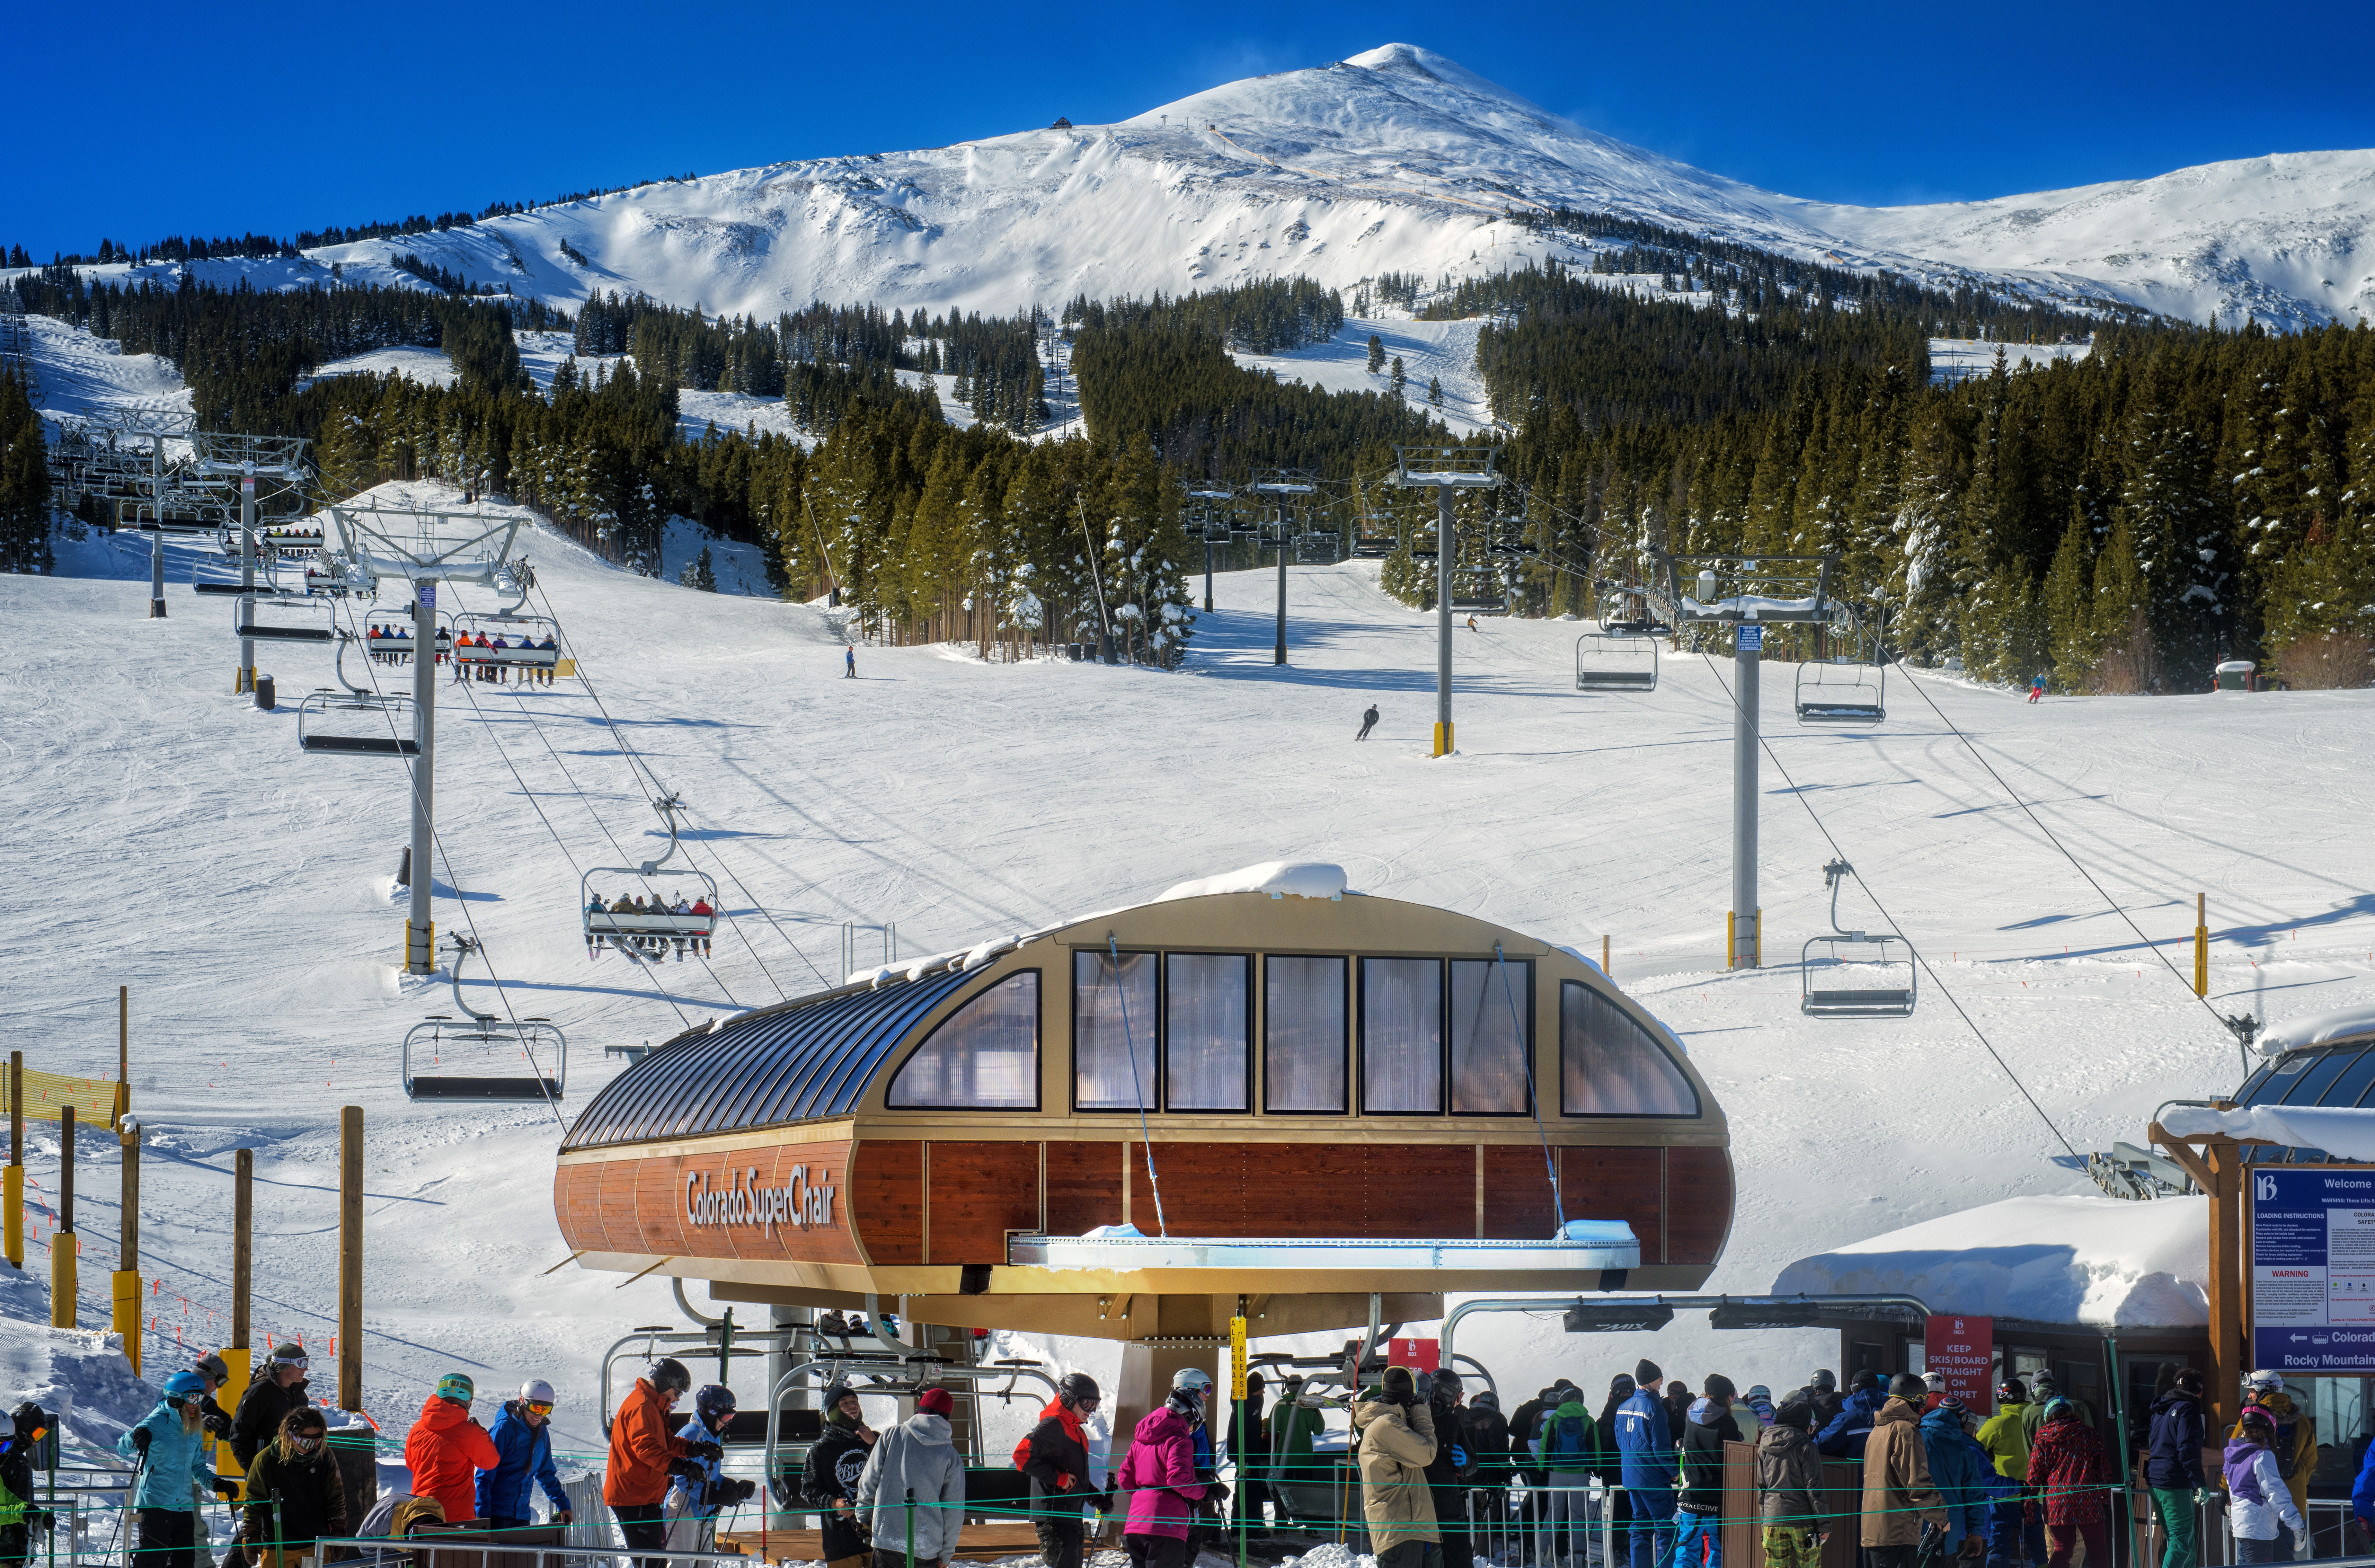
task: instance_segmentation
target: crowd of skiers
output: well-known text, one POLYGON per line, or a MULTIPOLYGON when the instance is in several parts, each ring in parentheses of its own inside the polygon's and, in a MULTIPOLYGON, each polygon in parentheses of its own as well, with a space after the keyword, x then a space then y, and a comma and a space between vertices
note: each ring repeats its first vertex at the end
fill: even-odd
MULTIPOLYGON (((2082 1545, 2087 1563, 2108 1562, 2118 1475, 2092 1409, 2043 1374, 1998 1385, 1996 1413, 1982 1421, 1933 1375, 1855 1373, 1843 1393, 1827 1370, 1781 1397, 1710 1374, 1696 1392, 1647 1360, 1614 1378, 1596 1414, 1575 1384, 1562 1379, 1505 1416, 1490 1390, 1471 1397, 1458 1373, 1390 1367, 1351 1404, 1360 1500, 1377 1568, 1471 1568, 1479 1532, 1527 1531, 1544 1568, 1583 1567, 1593 1480, 1605 1484, 1623 1568, 1722 1568, 1726 1443, 1751 1444, 1765 1568, 1814 1568, 1833 1531, 1853 1529, 1860 1568, 1924 1568, 1954 1560, 1988 1568, 2067 1568, 2082 1545), (1856 1464, 1858 1480, 1826 1479, 1826 1459, 1856 1464)), ((426 1526, 526 1528, 540 1490, 552 1525, 573 1523, 573 1503, 553 1460, 551 1385, 533 1379, 484 1427, 472 1416, 473 1380, 458 1372, 440 1378, 404 1440, 410 1490, 383 1494, 354 1521, 327 1417, 309 1400, 303 1347, 277 1345, 227 1416, 218 1397, 231 1371, 218 1354, 168 1377, 160 1402, 117 1445, 135 1463, 131 1568, 212 1568, 196 1527, 210 1496, 236 1504, 238 1531, 221 1568, 293 1562, 327 1539, 402 1539, 426 1526)), ((1328 1397, 1296 1378, 1268 1412, 1258 1372, 1216 1443, 1213 1379, 1192 1366, 1176 1373, 1165 1402, 1137 1422, 1108 1489, 1099 1484, 1087 1426, 1103 1403, 1093 1378, 1069 1373, 1015 1450, 1046 1568, 1083 1568, 1090 1510, 1120 1514, 1131 1568, 1187 1568, 1201 1534, 1261 1521, 1268 1496, 1305 1480, 1333 1482, 1335 1461, 1313 1454, 1328 1397)), ((866 1424, 857 1390, 838 1384, 826 1392, 821 1436, 775 1494, 782 1507, 819 1510, 827 1568, 947 1568, 963 1533, 967 1481, 947 1388, 920 1389, 911 1415, 879 1433, 866 1424)), ((2305 1515, 2318 1436, 2275 1372, 2253 1373, 2212 1476, 2202 1374, 2183 1369, 2163 1377, 2137 1461, 2167 1542, 2160 1568, 2193 1568, 2199 1508, 2222 1491, 2240 1563, 2312 1556, 2305 1515)), ((722 1385, 698 1391, 680 1361, 659 1359, 637 1380, 613 1418, 601 1496, 640 1568, 666 1568, 667 1556, 712 1550, 719 1515, 753 1496, 756 1483, 720 1472, 736 1399, 722 1385), (689 1394, 694 1409, 674 1432, 668 1418, 689 1394)), ((31 1460, 53 1419, 27 1403, 0 1430, 0 1568, 23 1562, 44 1518, 32 1505, 31 1460)), ((2352 1491, 2362 1529, 2375 1515, 2375 1461, 2352 1491)))

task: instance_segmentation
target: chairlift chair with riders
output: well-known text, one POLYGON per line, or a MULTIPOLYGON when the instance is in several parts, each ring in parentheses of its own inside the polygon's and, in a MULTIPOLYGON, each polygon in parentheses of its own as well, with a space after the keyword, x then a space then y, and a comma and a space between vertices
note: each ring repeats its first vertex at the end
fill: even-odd
MULTIPOLYGON (((367 629, 361 638, 370 655, 395 658, 410 655, 414 648, 410 613, 399 613, 384 619, 378 617, 366 617, 367 629)), ((455 643, 453 617, 442 609, 437 612, 437 654, 442 656, 451 653, 455 643)))
POLYGON ((516 668, 550 670, 573 675, 574 661, 563 661, 560 651, 561 627, 552 617, 521 612, 526 597, 524 590, 519 599, 491 611, 463 611, 456 614, 452 623, 455 637, 455 657, 463 665, 478 666, 500 666, 516 668), (491 646, 499 639, 505 646, 491 646))
POLYGON ((679 847, 679 796, 670 795, 653 803, 668 824, 669 841, 667 854, 638 867, 593 867, 581 879, 580 907, 584 934, 590 952, 604 942, 640 960, 664 958, 672 944, 680 962, 691 946, 695 952, 706 953, 715 930, 719 894, 715 879, 691 867, 668 867, 679 847), (597 878, 651 880, 656 878, 691 878, 700 883, 710 914, 677 914, 663 905, 645 911, 634 908, 601 907, 597 878))
POLYGON ((400 1055, 403 1088, 410 1100, 466 1100, 536 1102, 564 1098, 567 1043, 561 1030, 548 1018, 537 1017, 513 1021, 471 1008, 461 997, 459 973, 464 959, 479 948, 470 937, 455 936, 450 977, 459 1018, 434 1014, 407 1032, 400 1055), (416 1060, 434 1070, 416 1072, 416 1060))
POLYGON ((401 693, 382 693, 357 687, 343 672, 343 658, 349 644, 357 640, 353 633, 340 627, 335 672, 344 690, 319 689, 304 697, 298 706, 298 733, 301 750, 319 754, 409 757, 420 753, 417 713, 411 697, 401 693))
POLYGON ((1833 860, 1823 868, 1831 895, 1832 934, 1810 938, 1802 951, 1802 1013, 1821 1018, 1883 1018, 1912 1016, 1918 997, 1918 970, 1909 943, 1899 935, 1850 930, 1839 926, 1837 910, 1838 890, 1853 869, 1844 860, 1833 860))

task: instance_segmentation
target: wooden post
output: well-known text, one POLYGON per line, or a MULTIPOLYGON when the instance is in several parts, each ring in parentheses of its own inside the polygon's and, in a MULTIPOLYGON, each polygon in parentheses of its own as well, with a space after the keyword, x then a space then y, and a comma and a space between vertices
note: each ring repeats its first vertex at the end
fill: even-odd
POLYGON ((2204 1161, 2217 1184, 2210 1190, 2209 1255, 2209 1315, 2211 1337, 2208 1376, 2213 1431, 2224 1431, 2237 1416, 2238 1388, 2247 1362, 2239 1257, 2241 1149, 2230 1139, 2214 1138, 2204 1147, 2204 1161))
POLYGON ((253 1239, 253 1149, 242 1148, 234 1152, 234 1229, 232 1260, 231 1324, 231 1348, 242 1352, 249 1351, 253 1239))
POLYGON ((1603 938, 1602 970, 1604 977, 1613 977, 1611 967, 1611 937, 1604 934, 1603 938))
POLYGON ((23 1180, 24 1114, 23 1110, 23 1065, 21 1050, 12 1050, 9 1055, 7 1090, 9 1114, 9 1161, 0 1180, 0 1205, 5 1205, 5 1218, 0 1220, 0 1241, 5 1241, 5 1256, 9 1266, 21 1269, 24 1262, 23 1180))
POLYGON ((70 1102, 61 1107, 62 1128, 59 1225, 51 1237, 53 1313, 52 1326, 69 1329, 77 1326, 77 1298, 78 1286, 76 1250, 78 1244, 73 1226, 73 1180, 76 1110, 70 1102))
POLYGON ((140 1133, 136 1126, 118 1132, 122 1155, 122 1179, 119 1265, 111 1280, 112 1328, 122 1337, 124 1350, 136 1375, 141 1372, 142 1362, 140 1278, 138 1271, 140 1133))
POLYGON ((338 1305, 338 1394, 340 1409, 360 1411, 362 1408, 361 1367, 363 1237, 362 1232, 363 1111, 360 1106, 342 1107, 340 1149, 340 1219, 338 1305))

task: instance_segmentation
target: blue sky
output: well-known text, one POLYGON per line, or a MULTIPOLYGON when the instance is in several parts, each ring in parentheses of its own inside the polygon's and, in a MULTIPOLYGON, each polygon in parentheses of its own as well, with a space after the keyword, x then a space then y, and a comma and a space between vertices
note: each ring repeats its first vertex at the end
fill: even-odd
POLYGON ((53 7, 13 32, 32 67, 10 73, 12 147, 0 189, 0 244, 22 244, 38 255, 183 233, 290 232, 796 158, 935 145, 1048 124, 1118 119, 1228 78, 1323 63, 1394 40, 1427 46, 1589 127, 1739 179, 1804 196, 1876 204, 1980 197, 2155 173, 2222 158, 2375 145, 2375 88, 2342 57, 2365 28, 2364 7, 2315 0, 2263 16, 2192 4, 1776 6, 1731 4, 1457 6, 1337 3, 1072 7, 722 4, 685 10, 593 0, 459 9, 255 3, 228 7, 126 0, 98 26, 53 7))

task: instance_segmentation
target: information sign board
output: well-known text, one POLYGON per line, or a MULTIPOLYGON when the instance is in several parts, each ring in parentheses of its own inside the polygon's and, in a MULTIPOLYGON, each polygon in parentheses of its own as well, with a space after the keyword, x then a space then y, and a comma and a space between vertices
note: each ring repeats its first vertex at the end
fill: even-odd
POLYGON ((2368 1375, 2375 1373, 2375 1170, 2307 1166, 2249 1165, 2252 1255, 2251 1341, 2253 1365, 2293 1373, 2368 1375))

